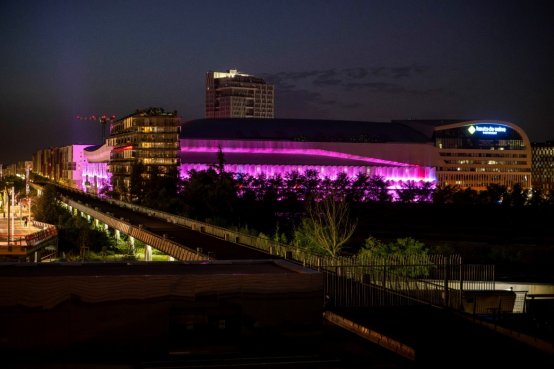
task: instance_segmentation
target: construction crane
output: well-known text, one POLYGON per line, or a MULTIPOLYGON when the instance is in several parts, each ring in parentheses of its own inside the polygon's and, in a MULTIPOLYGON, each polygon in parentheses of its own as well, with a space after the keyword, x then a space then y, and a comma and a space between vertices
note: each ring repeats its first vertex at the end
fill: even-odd
POLYGON ((101 124, 101 143, 103 144, 105 141, 106 136, 105 132, 106 130, 105 128, 107 124, 111 124, 112 123, 116 120, 116 116, 114 115, 108 115, 104 114, 98 115, 92 114, 94 115, 76 115, 75 119, 83 121, 92 121, 97 122, 101 124))

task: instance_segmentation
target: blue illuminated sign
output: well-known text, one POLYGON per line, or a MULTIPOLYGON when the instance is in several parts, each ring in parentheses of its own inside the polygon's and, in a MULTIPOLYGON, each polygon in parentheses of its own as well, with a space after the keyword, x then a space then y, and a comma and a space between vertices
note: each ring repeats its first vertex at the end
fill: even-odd
POLYGON ((507 132, 507 128, 505 126, 495 125, 472 125, 468 127, 468 132, 473 135, 473 134, 478 133, 484 135, 495 135, 502 134, 507 132))

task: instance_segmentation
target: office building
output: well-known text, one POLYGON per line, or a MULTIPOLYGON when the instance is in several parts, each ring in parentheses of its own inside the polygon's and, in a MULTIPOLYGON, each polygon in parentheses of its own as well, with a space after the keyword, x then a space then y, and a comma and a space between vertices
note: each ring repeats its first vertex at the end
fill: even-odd
POLYGON ((122 194, 129 192, 132 172, 137 165, 142 166, 140 177, 148 180, 153 172, 158 175, 166 175, 178 166, 179 140, 178 141, 181 121, 176 112, 166 112, 161 108, 151 108, 141 110, 115 121, 111 128, 111 132, 107 140, 107 145, 111 148, 108 168, 111 174, 112 188, 122 194))
POLYGON ((533 143, 532 146, 532 180, 533 188, 540 189, 545 193, 554 190, 554 141, 548 141, 543 143, 533 143))
POLYGON ((491 120, 409 120, 396 122, 404 124, 425 134, 435 147, 439 157, 438 162, 430 163, 437 171, 437 184, 457 186, 463 189, 470 188, 478 191, 485 190, 489 184, 497 184, 510 188, 515 184, 519 184, 524 188, 530 188, 532 184, 531 180, 532 176, 531 171, 532 161, 530 140, 522 128, 511 122, 491 120))
POLYGON ((274 118, 274 86, 267 83, 263 79, 239 72, 238 70, 232 69, 225 72, 217 72, 211 71, 206 74, 206 97, 205 114, 206 118, 274 118))

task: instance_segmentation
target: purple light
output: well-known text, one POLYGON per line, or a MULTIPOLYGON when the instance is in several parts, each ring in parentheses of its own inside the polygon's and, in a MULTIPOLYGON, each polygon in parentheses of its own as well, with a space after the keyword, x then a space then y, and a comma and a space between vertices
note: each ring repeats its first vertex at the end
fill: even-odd
MULTIPOLYGON (((381 167, 359 166, 323 166, 301 165, 274 165, 252 164, 225 164, 225 170, 234 173, 240 173, 256 177, 263 173, 270 178, 279 175, 283 177, 288 173, 296 171, 302 174, 309 170, 315 170, 318 174, 319 179, 329 178, 336 179, 339 173, 346 173, 349 178, 354 179, 360 172, 369 176, 379 176, 390 182, 390 188, 400 188, 400 182, 413 181, 418 182, 422 181, 427 182, 436 182, 436 177, 434 168, 426 167, 381 167)), ((188 172, 191 170, 201 171, 209 168, 209 164, 181 164, 179 170, 182 178, 188 178, 188 172)))
MULTIPOLYGON (((180 176, 187 179, 189 171, 193 169, 198 171, 208 169, 210 164, 202 159, 187 158, 187 153, 217 153, 220 149, 224 154, 252 154, 251 164, 227 162, 225 166, 227 172, 240 173, 256 177, 263 173, 268 177, 283 176, 294 171, 304 174, 307 170, 313 170, 317 172, 320 179, 336 179, 339 174, 344 173, 352 180, 360 173, 370 176, 379 176, 388 181, 391 189, 400 188, 401 184, 407 181, 436 183, 436 173, 434 168, 396 161, 377 158, 369 156, 371 145, 354 143, 328 143, 256 140, 223 140, 181 139, 182 163, 180 167, 180 176), (352 164, 333 165, 332 160, 325 164, 294 164, 295 158, 300 156, 316 156, 334 159, 351 160, 352 164), (263 155, 272 156, 290 157, 283 160, 282 164, 264 163, 263 155)), ((377 151, 381 155, 391 155, 390 151, 377 151)), ((399 153, 396 151, 391 154, 399 153)))
POLYGON ((83 167, 82 174, 82 178, 81 187, 83 191, 87 191, 87 187, 92 187, 97 189, 97 190, 107 186, 111 186, 111 174, 108 170, 108 163, 86 163, 83 167), (90 182, 88 186, 86 185, 87 181, 90 182))
MULTIPOLYGON (((278 148, 274 147, 270 148, 252 147, 226 147, 221 149, 225 153, 265 154, 280 155, 278 154, 293 155, 306 155, 321 156, 333 158, 347 159, 367 162, 371 164, 390 165, 400 167, 411 167, 416 165, 381 159, 366 157, 358 155, 328 150, 304 148, 278 148)), ((181 146, 181 152, 214 153, 219 152, 219 147, 199 147, 181 146)))
POLYGON ((82 176, 81 187, 83 191, 87 191, 87 182, 89 183, 88 187, 92 187, 97 191, 102 188, 111 186, 111 174, 108 170, 108 163, 110 159, 110 154, 113 147, 105 144, 93 151, 83 151, 84 155, 84 161, 82 171, 82 176))

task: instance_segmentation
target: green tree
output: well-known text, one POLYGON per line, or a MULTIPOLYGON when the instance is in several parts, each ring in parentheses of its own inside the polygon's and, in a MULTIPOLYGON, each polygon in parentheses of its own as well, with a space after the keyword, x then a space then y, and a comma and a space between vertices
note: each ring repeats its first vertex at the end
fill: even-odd
POLYGON ((523 207, 527 203, 530 193, 529 189, 524 189, 522 185, 518 183, 514 184, 509 192, 507 192, 505 202, 509 205, 516 207, 523 207))
POLYGON ((365 173, 360 172, 352 182, 350 190, 347 196, 349 202, 362 202, 367 200, 366 195, 369 180, 369 176, 365 173))
POLYGON ((232 221, 237 203, 237 186, 235 181, 230 173, 224 172, 217 173, 212 167, 208 169, 201 171, 190 170, 188 179, 185 183, 181 197, 185 206, 185 211, 186 215, 203 220, 211 219, 219 222, 228 224, 232 221))
POLYGON ((397 190, 397 195, 400 202, 405 203, 412 203, 417 201, 420 191, 418 185, 415 181, 411 180, 407 180, 400 183, 401 188, 397 190))
POLYGON ((131 201, 134 202, 141 203, 144 198, 144 194, 146 186, 146 182, 144 178, 144 174, 146 170, 145 166, 139 161, 138 161, 131 166, 130 182, 129 187, 129 193, 131 201))
POLYGON ((163 167, 153 166, 148 179, 145 183, 144 194, 142 202, 145 206, 169 212, 177 212, 179 207, 179 202, 177 196, 177 191, 179 184, 178 172, 176 167, 163 167))
POLYGON ((307 208, 307 216, 303 218, 299 227, 294 231, 294 244, 331 256, 337 256, 345 244, 351 237, 358 223, 350 221, 348 204, 344 201, 340 201, 330 196, 318 202, 311 202, 307 208))
POLYGON ((56 225, 60 223, 60 216, 63 211, 57 199, 58 195, 56 187, 51 184, 49 184, 43 187, 42 195, 36 198, 32 203, 32 212, 35 220, 42 222, 50 224, 56 225))
POLYGON ((400 258, 409 255, 415 255, 419 256, 428 254, 428 249, 423 243, 409 237, 405 238, 399 238, 392 242, 385 243, 371 236, 364 241, 364 247, 360 249, 359 254, 364 255, 378 257, 389 257, 391 256, 400 258))
POLYGON ((507 194, 507 187, 499 184, 492 183, 487 186, 486 190, 479 192, 479 198, 482 204, 489 205, 497 205, 505 202, 503 200, 507 194))
POLYGON ((428 248, 421 242, 409 237, 405 238, 399 238, 389 243, 385 243, 371 236, 365 240, 364 245, 359 251, 358 256, 362 259, 370 260, 372 264, 385 265, 389 272, 412 277, 428 275, 431 264, 428 253, 428 248))
POLYGON ((444 184, 437 186, 434 190, 432 194, 432 199, 433 203, 438 205, 451 204, 455 203, 455 196, 454 198, 455 193, 460 191, 460 187, 455 185, 447 185, 444 184))
POLYGON ((388 185, 390 184, 382 176, 372 175, 369 179, 367 186, 367 196, 368 200, 372 201, 376 201, 382 203, 387 203, 392 201, 392 196, 389 192, 388 185))
POLYGON ((482 203, 479 196, 479 193, 475 190, 469 187, 461 190, 454 191, 452 195, 453 203, 459 206, 465 207, 469 206, 473 206, 482 203))
POLYGON ((532 189, 530 194, 529 205, 534 207, 543 206, 546 202, 546 198, 545 194, 541 188, 537 187, 532 189))

